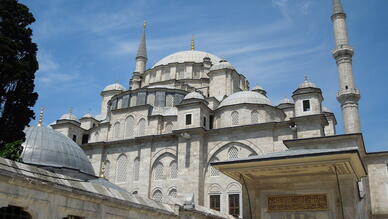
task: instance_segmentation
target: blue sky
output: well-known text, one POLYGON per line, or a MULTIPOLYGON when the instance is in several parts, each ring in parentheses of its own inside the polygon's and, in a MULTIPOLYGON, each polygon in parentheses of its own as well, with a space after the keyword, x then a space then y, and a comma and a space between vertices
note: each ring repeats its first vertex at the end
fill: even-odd
MULTIPOLYGON (((249 0, 241 1, 229 0, 195 1, 173 0, 92 0, 19 0, 30 8, 37 21, 32 25, 34 41, 39 45, 38 57, 40 66, 36 79, 36 89, 39 94, 39 98, 34 109, 37 115, 41 106, 46 108, 44 121, 46 125, 56 120, 72 107, 75 114, 79 117, 89 112, 95 115, 99 113, 101 101, 99 93, 108 84, 118 82, 127 87, 129 78, 134 69, 134 58, 142 29, 143 19, 148 21, 147 37, 149 61, 148 68, 166 55, 179 51, 190 49, 191 36, 195 34, 197 50, 209 52, 226 59, 248 78, 252 87, 258 84, 266 88, 269 97, 275 105, 285 96, 289 97, 306 75, 323 90, 325 99, 324 104, 335 113, 338 121, 338 133, 342 133, 342 118, 339 104, 336 100, 335 95, 339 85, 335 62, 330 55, 334 45, 331 19, 331 0, 249 0)), ((387 114, 388 92, 387 56, 388 46, 388 0, 343 0, 348 17, 348 25, 351 45, 355 48, 354 69, 357 86, 361 91, 362 97, 360 105, 362 128, 368 151, 388 150, 388 119, 387 114)))

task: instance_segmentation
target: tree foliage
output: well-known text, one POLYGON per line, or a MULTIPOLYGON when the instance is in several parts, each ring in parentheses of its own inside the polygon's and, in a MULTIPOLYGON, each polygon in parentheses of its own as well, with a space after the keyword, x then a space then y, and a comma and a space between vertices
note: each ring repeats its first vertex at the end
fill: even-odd
MULTIPOLYGON (((0 0, 0 151, 16 153, 20 153, 20 145, 25 139, 24 128, 34 117, 34 112, 30 109, 35 103, 38 96, 34 90, 34 86, 35 73, 38 69, 38 63, 36 58, 37 46, 31 39, 32 31, 29 27, 35 20, 27 7, 16 0, 0 0)), ((6 157, 15 159, 16 158, 12 155, 6 157)))

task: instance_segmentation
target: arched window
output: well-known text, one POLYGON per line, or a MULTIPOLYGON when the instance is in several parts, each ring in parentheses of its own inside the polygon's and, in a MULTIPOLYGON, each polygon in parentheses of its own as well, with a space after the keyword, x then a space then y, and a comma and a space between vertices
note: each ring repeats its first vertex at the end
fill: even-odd
POLYGON ((126 137, 129 138, 133 138, 134 136, 134 118, 133 116, 129 116, 129 118, 128 116, 125 122, 125 129, 126 137))
POLYGON ((135 181, 138 181, 139 179, 139 167, 140 161, 138 157, 134 160, 134 168, 133 172, 134 176, 133 177, 135 181))
POLYGON ((117 161, 116 178, 116 182, 119 183, 124 183, 126 182, 127 174, 128 159, 127 159, 126 155, 122 154, 118 157, 117 161))
POLYGON ((104 166, 105 170, 104 175, 106 179, 110 179, 110 162, 109 160, 105 160, 104 162, 104 166))
POLYGON ((165 133, 171 133, 173 128, 173 123, 172 122, 168 122, 165 127, 165 133))
POLYGON ((172 198, 176 198, 177 194, 177 190, 174 188, 170 190, 168 196, 172 198))
POLYGON ((228 158, 229 160, 233 159, 237 159, 238 157, 238 149, 235 147, 233 146, 229 149, 228 154, 228 158))
POLYGON ((132 195, 138 195, 138 191, 134 191, 133 190, 132 195))
POLYGON ((138 136, 144 136, 145 134, 145 130, 146 122, 144 118, 143 118, 139 120, 138 125, 138 136))
POLYGON ((178 173, 177 168, 177 163, 176 161, 172 161, 170 165, 170 178, 172 179, 176 179, 177 177, 177 171, 178 173))
POLYGON ((156 201, 161 202, 163 199, 163 195, 161 191, 160 190, 156 190, 153 194, 152 199, 156 201))
POLYGON ((159 162, 158 162, 155 167, 154 170, 154 178, 155 180, 159 180, 164 178, 163 175, 164 177, 163 168, 163 164, 159 162))
POLYGON ((0 208, 0 218, 5 218, 22 219, 32 219, 32 216, 28 213, 24 211, 23 210, 22 208, 15 206, 7 206, 9 207, 4 207, 0 208))
POLYGON ((120 123, 118 122, 117 121, 114 125, 114 127, 113 132, 114 130, 114 135, 115 139, 121 138, 120 137, 120 123))
POLYGON ((251 123, 254 124, 258 123, 259 121, 259 114, 257 110, 255 110, 251 112, 251 123))
MULTIPOLYGON (((211 176, 218 176, 220 172, 215 168, 214 167, 210 165, 209 168, 210 177, 211 176)), ((213 158, 211 162, 219 161, 219 159, 217 158, 213 158)))
POLYGON ((232 125, 239 125, 239 113, 237 111, 233 111, 231 114, 232 121, 232 125))

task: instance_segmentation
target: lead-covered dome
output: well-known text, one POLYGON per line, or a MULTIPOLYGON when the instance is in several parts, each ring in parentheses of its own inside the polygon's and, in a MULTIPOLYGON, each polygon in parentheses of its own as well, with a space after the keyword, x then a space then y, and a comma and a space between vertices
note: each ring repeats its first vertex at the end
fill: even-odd
POLYGON ((63 114, 60 118, 60 120, 70 120, 79 122, 78 118, 72 113, 70 111, 69 113, 63 114))
POLYGON ((79 171, 91 175, 95 175, 91 164, 84 152, 75 142, 61 133, 52 129, 42 126, 34 126, 30 127, 27 127, 24 131, 26 135, 26 141, 22 144, 24 148, 21 156, 24 163, 42 166, 52 168, 62 168, 79 171))
POLYGON ((184 100, 193 99, 199 99, 203 100, 205 99, 203 95, 195 91, 191 92, 184 97, 184 100))
POLYGON ((241 91, 233 94, 224 99, 219 106, 219 108, 224 106, 228 106, 232 105, 248 103, 253 104, 259 104, 272 105, 271 101, 265 96, 257 92, 249 91, 241 91))
POLYGON ((213 65, 210 69, 210 71, 220 70, 222 69, 226 69, 235 70, 234 66, 232 64, 225 60, 222 60, 218 63, 213 65))
POLYGON ((112 90, 125 91, 125 87, 122 85, 118 83, 113 83, 115 84, 111 84, 107 86, 102 90, 105 91, 110 91, 112 90))
POLYGON ((206 57, 210 58, 210 59, 213 64, 218 63, 222 60, 218 57, 212 54, 206 52, 193 50, 189 50, 187 51, 183 51, 175 53, 174 53, 163 58, 156 63, 153 67, 170 64, 171 63, 182 63, 187 62, 202 63, 204 58, 206 57))

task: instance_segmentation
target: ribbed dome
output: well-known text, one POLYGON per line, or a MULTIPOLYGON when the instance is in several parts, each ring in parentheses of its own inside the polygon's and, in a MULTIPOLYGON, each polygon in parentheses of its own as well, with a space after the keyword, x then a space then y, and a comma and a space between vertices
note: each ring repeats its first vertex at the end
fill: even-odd
POLYGON ((194 91, 188 94, 184 97, 184 100, 193 99, 199 99, 204 100, 204 99, 203 95, 197 92, 194 91))
POLYGON ((103 91, 107 91, 114 90, 125 91, 125 87, 118 83, 113 83, 115 84, 111 84, 107 86, 103 89, 103 91))
POLYGON ((163 58, 156 63, 153 67, 170 64, 171 63, 182 63, 187 62, 202 63, 204 58, 207 57, 211 58, 212 63, 218 63, 221 59, 218 57, 212 54, 201 51, 191 50, 187 51, 183 51, 175 53, 174 53, 163 58))
POLYGON ((60 120, 71 120, 79 122, 78 118, 72 113, 68 112, 70 113, 63 114, 60 118, 60 120))
POLYGON ((223 69, 228 69, 235 70, 235 69, 232 64, 231 64, 225 60, 222 60, 218 63, 213 65, 210 69, 210 71, 213 71, 223 69))
POLYGON ((220 105, 219 104, 219 108, 225 106, 240 104, 245 103, 257 104, 261 104, 272 105, 271 101, 268 98, 261 94, 256 92, 248 91, 241 91, 231 95, 222 101, 220 105))
POLYGON ((37 126, 35 127, 27 127, 24 131, 26 135, 26 140, 23 144, 22 161, 25 163, 48 167, 72 169, 77 170, 90 175, 95 175, 91 164, 84 152, 78 145, 69 138, 55 130, 42 126, 37 126))

